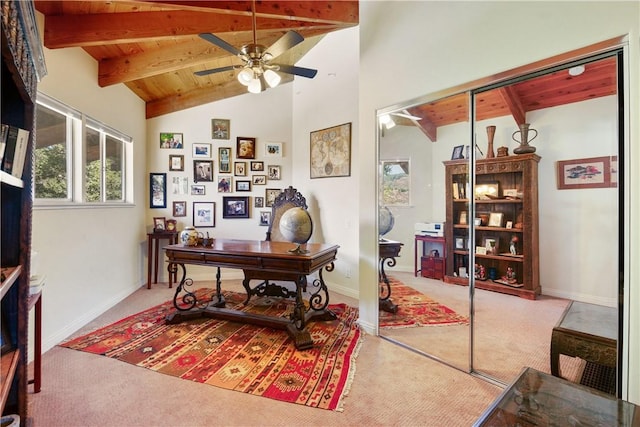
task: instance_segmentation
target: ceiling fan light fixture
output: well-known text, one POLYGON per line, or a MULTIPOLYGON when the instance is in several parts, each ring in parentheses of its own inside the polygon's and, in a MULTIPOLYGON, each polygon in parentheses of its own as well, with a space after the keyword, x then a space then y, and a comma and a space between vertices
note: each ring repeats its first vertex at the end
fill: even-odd
POLYGON ((393 128, 396 124, 393 120, 392 118, 389 114, 385 114, 381 116, 380 116, 379 120, 382 125, 387 129, 389 129, 393 128))
POLYGON ((264 78, 269 86, 272 88, 276 87, 280 83, 281 79, 280 75, 274 71, 269 69, 267 69, 264 73, 264 78))
POLYGON ((262 89, 262 84, 259 78, 255 77, 257 78, 252 79, 248 86, 248 91, 252 93, 258 93, 262 92, 263 88, 262 89))
POLYGON ((254 75, 253 71, 248 68, 245 68, 239 72, 237 78, 239 82, 245 86, 249 86, 253 79, 254 79, 254 75))

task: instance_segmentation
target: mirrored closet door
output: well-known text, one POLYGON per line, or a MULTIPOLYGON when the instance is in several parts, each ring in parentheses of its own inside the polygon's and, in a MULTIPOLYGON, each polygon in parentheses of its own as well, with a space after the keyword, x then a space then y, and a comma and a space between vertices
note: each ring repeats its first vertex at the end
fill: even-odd
POLYGON ((612 337, 613 359, 595 365, 615 394, 620 343, 617 334, 622 288, 620 246, 624 239, 620 217, 622 197, 617 175, 623 143, 621 49, 603 45, 577 51, 449 91, 384 108, 378 111, 380 244, 380 336, 462 370, 474 372, 503 385, 510 382, 525 365, 550 373, 554 357, 560 366, 556 373, 579 383, 593 364, 563 348, 555 326, 573 317, 575 312, 604 313, 613 323, 602 333, 612 337), (555 354, 550 357, 552 339, 556 340, 555 354))

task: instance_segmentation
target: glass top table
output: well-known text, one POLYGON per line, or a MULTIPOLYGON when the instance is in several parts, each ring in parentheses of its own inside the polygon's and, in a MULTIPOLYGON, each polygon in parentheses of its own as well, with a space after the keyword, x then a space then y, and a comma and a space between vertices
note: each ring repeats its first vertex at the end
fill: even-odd
POLYGON ((505 389, 502 393, 476 422, 474 426, 494 427, 529 426, 640 426, 640 408, 632 403, 621 400, 611 395, 527 367, 523 369, 513 383, 505 389))

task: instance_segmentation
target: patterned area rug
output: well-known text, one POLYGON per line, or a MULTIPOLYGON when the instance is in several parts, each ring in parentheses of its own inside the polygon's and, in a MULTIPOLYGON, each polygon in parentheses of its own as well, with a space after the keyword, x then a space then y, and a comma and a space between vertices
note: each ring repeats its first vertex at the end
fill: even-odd
MULTIPOLYGON (((310 322, 307 326, 314 343, 314 348, 299 352, 286 331, 215 319, 202 318, 172 325, 165 324, 165 316, 175 311, 172 302, 168 301, 93 332, 60 344, 64 347, 106 356, 166 374, 223 388, 318 408, 341 411, 343 398, 348 392, 355 370, 355 360, 363 337, 357 325, 358 309, 342 304, 333 304, 328 307, 339 317, 333 321, 310 322)), ((294 301, 277 298, 254 298, 244 307, 244 294, 224 290, 227 308, 274 316, 289 316, 294 301)), ((199 301, 211 296, 214 290, 205 288, 196 290, 199 301)))
POLYGON ((431 325, 446 325, 469 324, 468 317, 457 314, 455 311, 443 305, 396 279, 388 277, 391 287, 391 298, 394 303, 398 305, 398 310, 395 314, 380 310, 379 315, 379 326, 382 328, 394 328, 415 327, 431 325))

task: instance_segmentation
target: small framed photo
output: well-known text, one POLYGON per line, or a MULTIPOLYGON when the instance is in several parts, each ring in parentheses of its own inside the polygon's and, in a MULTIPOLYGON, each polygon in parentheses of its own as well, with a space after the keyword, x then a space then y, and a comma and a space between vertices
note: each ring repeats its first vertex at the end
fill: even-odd
POLYGON ((230 176, 218 176, 218 183, 217 187, 219 193, 230 193, 232 190, 232 177, 230 176))
POLYGON ((280 189, 276 189, 270 188, 265 190, 265 207, 272 207, 274 202, 275 202, 276 197, 283 191, 280 189))
POLYGON ((254 198, 254 207, 256 208, 260 208, 264 207, 264 197, 259 196, 254 198))
POLYGON ((245 162, 235 162, 234 165, 234 175, 237 176, 246 176, 247 174, 247 169, 246 171, 247 163, 245 162))
POLYGON ((211 158, 212 155, 211 150, 211 144, 207 143, 194 143, 192 144, 193 150, 192 154, 193 158, 211 158))
POLYGON ((175 149, 179 149, 183 148, 183 133, 161 132, 159 138, 160 148, 175 149))
POLYGON ((212 139, 222 140, 226 140, 230 139, 230 120, 226 119, 217 119, 213 118, 212 121, 212 139))
POLYGON ((279 165, 270 165, 267 167, 268 173, 268 179, 271 180, 280 180, 281 178, 281 166, 279 165))
POLYGON ((271 211, 261 211, 260 214, 259 221, 259 225, 262 226, 267 226, 270 224, 271 218, 271 211))
POLYGON ((150 173, 150 208, 166 208, 166 173, 150 173))
POLYGON ((266 185, 267 179, 266 175, 253 175, 252 178, 252 183, 255 185, 266 185))
POLYGON ((486 254, 489 255, 494 255, 498 253, 499 243, 499 239, 496 237, 486 237, 484 241, 484 246, 486 250, 486 254))
POLYGON ((229 219, 242 218, 249 218, 249 197, 239 197, 223 196, 223 218, 229 219))
POLYGON ((283 144, 280 142, 267 142, 265 145, 265 149, 264 156, 267 157, 282 157, 282 148, 283 144))
POLYGON ((193 223, 194 227, 215 227, 215 202, 193 202, 193 223))
POLYGON ((451 160, 464 159, 464 153, 463 155, 464 145, 454 146, 452 153, 451 160))
POLYGON ((186 208, 186 201, 174 201, 173 204, 173 215, 171 216, 178 217, 184 217, 187 215, 186 208))
POLYGON ((465 249, 465 238, 463 237, 455 237, 455 248, 458 249, 465 249))
POLYGON ((205 186, 203 185, 191 185, 191 195, 205 195, 205 186))
POLYGON ((153 222, 154 226, 153 230, 155 231, 153 232, 160 232, 165 231, 166 227, 166 218, 164 217, 154 217, 153 222))
POLYGON ((511 221, 506 221, 505 228, 510 229, 514 228, 513 227, 513 222, 511 221))
POLYGON ((218 147, 218 153, 219 173, 226 173, 231 174, 231 147, 218 147))
POLYGON ((485 255, 487 254, 487 250, 486 247, 482 246, 476 246, 475 253, 481 255, 485 255))
POLYGON ((255 154, 256 138, 238 137, 237 140, 236 154, 237 158, 242 159, 255 159, 255 154))
POLYGON ((213 161, 209 160, 194 160, 194 182, 213 182, 213 161))
POLYGON ((171 232, 175 232, 177 228, 177 221, 174 219, 168 219, 165 221, 166 227, 166 231, 171 232))
POLYGON ((253 172, 259 172, 264 171, 264 162, 260 161, 251 161, 250 164, 250 170, 253 172))
POLYGON ((461 211, 459 215, 459 219, 458 224, 462 225, 466 225, 468 224, 467 211, 461 211))
POLYGON ((502 227, 503 225, 504 213, 499 213, 494 212, 490 213, 488 225, 490 227, 502 227))
POLYGON ((170 155, 169 158, 169 170, 172 171, 184 171, 184 155, 170 155))
POLYGON ((242 192, 247 192, 251 191, 251 182, 248 180, 236 180, 235 183, 235 191, 242 192))

